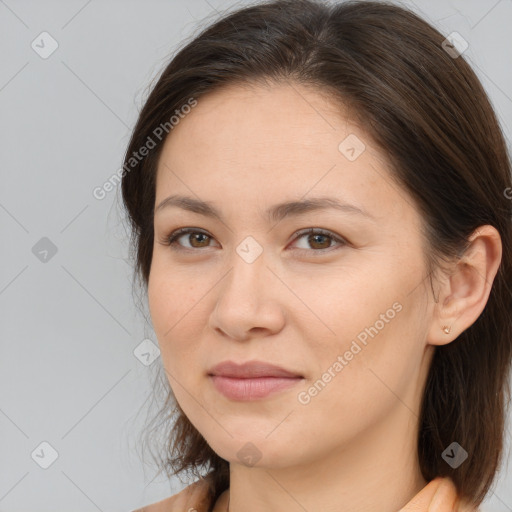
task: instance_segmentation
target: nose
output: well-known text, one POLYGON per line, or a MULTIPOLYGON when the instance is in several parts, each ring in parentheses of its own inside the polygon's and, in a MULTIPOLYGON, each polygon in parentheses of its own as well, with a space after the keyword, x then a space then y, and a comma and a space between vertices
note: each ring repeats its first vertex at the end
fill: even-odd
POLYGON ((284 327, 285 317, 283 308, 286 289, 281 282, 269 268, 263 252, 253 261, 246 259, 235 251, 230 261, 231 266, 228 272, 215 289, 215 305, 211 314, 209 323, 210 328, 227 337, 241 342, 257 336, 263 337, 278 333, 284 327))

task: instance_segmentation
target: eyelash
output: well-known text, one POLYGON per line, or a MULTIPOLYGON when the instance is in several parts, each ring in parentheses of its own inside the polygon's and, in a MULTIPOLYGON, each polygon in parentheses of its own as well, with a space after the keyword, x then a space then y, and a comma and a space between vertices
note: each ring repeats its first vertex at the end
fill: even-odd
MULTIPOLYGON (((183 251, 196 252, 205 248, 190 248, 182 247, 176 242, 180 237, 186 234, 202 234, 210 238, 210 235, 204 231, 193 228, 181 228, 176 230, 162 240, 161 243, 171 247, 175 250, 183 251)), ((316 228, 309 228, 304 230, 300 230, 294 233, 292 236, 300 238, 306 235, 323 235, 328 237, 337 242, 342 246, 348 245, 348 242, 342 238, 327 230, 316 228)), ((330 247, 325 249, 296 249, 300 251, 311 253, 311 252, 324 254, 324 253, 332 250, 334 248, 330 247)))

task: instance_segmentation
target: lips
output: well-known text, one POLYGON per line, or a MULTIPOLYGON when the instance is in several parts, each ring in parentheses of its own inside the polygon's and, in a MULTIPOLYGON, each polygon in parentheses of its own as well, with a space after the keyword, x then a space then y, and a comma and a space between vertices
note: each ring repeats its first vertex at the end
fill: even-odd
POLYGON ((293 387, 304 381, 303 376, 296 372, 285 369, 281 367, 260 361, 253 361, 241 364, 238 364, 231 361, 225 361, 213 367, 209 372, 209 376, 215 388, 226 397, 231 400, 238 401, 248 401, 262 399, 293 387))
POLYGON ((211 376, 217 376, 241 379, 250 379, 266 377, 285 378, 300 378, 304 377, 300 373, 294 372, 272 364, 259 361, 252 361, 239 364, 232 361, 224 361, 210 369, 209 374, 211 376))

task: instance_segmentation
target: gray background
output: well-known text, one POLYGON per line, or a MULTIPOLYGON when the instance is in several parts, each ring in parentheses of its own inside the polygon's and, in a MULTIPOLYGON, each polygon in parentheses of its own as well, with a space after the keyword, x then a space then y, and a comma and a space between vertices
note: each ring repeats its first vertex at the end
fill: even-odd
MULTIPOLYGON (((225 10, 235 8, 235 2, 218 0, 84 1, 42 1, 0 0, 0 130, 1 152, 0 218, 1 234, 0 297, 1 322, 0 399, 0 511, 128 511, 176 493, 186 484, 154 477, 152 469, 143 465, 136 454, 137 436, 145 418, 137 414, 151 392, 151 381, 161 359, 149 355, 143 339, 157 340, 138 309, 131 288, 131 272, 118 188, 99 201, 91 194, 119 169, 126 144, 147 89, 177 45, 225 10), (58 44, 58 49, 45 60, 30 46, 34 40, 47 52, 52 41, 38 37, 45 30, 58 44), (52 462, 52 449, 41 442, 48 442, 58 456, 46 470, 40 466, 52 462)), ((456 30, 470 43, 465 55, 481 79, 494 104, 509 141, 512 127, 511 40, 512 0, 417 0, 406 3, 447 35, 456 30)), ((483 511, 512 511, 512 474, 506 463, 483 511)))

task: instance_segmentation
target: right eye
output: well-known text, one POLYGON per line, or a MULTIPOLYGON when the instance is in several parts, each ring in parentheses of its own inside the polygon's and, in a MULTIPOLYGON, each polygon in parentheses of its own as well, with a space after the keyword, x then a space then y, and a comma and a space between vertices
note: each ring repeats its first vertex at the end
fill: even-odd
POLYGON ((196 228, 180 228, 165 237, 162 243, 171 247, 177 250, 191 250, 208 247, 208 245, 200 245, 213 239, 210 235, 196 228), (184 246, 177 241, 182 237, 190 243, 188 244, 199 244, 197 245, 184 246), (190 235, 187 237, 184 235, 190 235))

